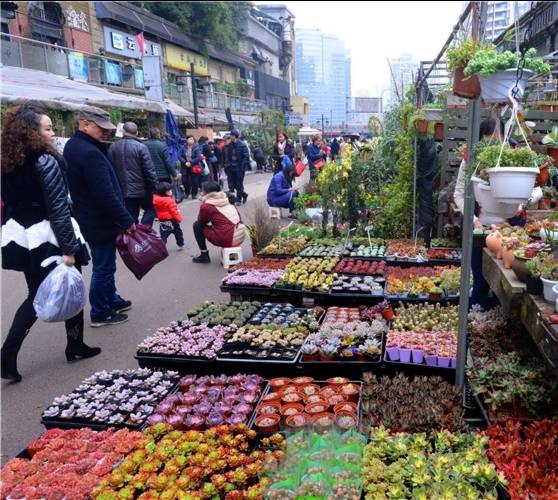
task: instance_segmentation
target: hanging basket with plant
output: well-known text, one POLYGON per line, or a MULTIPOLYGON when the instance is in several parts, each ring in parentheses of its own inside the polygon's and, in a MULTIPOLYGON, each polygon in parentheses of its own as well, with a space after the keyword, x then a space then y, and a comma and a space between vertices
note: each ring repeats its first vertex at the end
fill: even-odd
POLYGON ((479 77, 475 74, 466 77, 464 73, 465 68, 469 62, 481 48, 487 48, 481 41, 476 41, 468 37, 457 45, 448 49, 446 53, 447 61, 449 69, 454 72, 453 79, 453 93, 460 97, 471 99, 479 97, 481 92, 479 77))
POLYGON ((523 57, 523 69, 518 76, 517 70, 522 55, 517 52, 506 51, 501 53, 494 48, 481 48, 474 55, 465 68, 464 73, 466 77, 478 74, 480 81, 482 98, 487 103, 504 103, 508 101, 508 92, 517 84, 520 94, 523 95, 529 78, 536 74, 546 74, 550 72, 550 66, 540 58, 536 57, 536 50, 532 48, 526 51, 523 57))

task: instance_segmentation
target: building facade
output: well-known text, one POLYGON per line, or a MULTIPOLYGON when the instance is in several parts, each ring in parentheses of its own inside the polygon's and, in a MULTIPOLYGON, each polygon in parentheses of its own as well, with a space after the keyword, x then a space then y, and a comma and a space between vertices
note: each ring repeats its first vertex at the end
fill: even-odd
POLYGON ((487 14, 485 32, 485 38, 489 41, 493 41, 518 19, 526 12, 530 9, 531 1, 489 1, 487 4, 487 14))
POLYGON ((332 35, 324 34, 320 30, 310 29, 296 29, 295 48, 297 94, 307 97, 309 104, 309 125, 321 129, 324 121, 324 130, 329 127, 342 128, 347 121, 348 102, 351 95, 351 66, 350 57, 343 41, 332 35))
POLYGON ((404 54, 397 58, 389 60, 390 66, 390 92, 389 105, 393 104, 398 99, 403 97, 408 89, 414 82, 418 69, 418 65, 414 63, 411 54, 404 54))

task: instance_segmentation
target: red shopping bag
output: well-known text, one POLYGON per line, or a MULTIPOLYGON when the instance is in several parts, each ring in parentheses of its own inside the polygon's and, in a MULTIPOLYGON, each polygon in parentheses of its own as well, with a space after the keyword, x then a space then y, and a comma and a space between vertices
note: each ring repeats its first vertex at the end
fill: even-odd
POLYGON ((302 161, 300 159, 296 164, 296 172, 297 176, 301 176, 305 169, 305 167, 302 161))
POLYGON ((151 227, 139 223, 136 227, 136 231, 130 234, 123 232, 118 235, 116 241, 116 245, 120 255, 125 264, 132 272, 139 281, 144 276, 158 263, 168 257, 168 252, 165 244, 151 227))
POLYGON ((321 159, 314 162, 314 166, 317 170, 321 170, 325 164, 324 160, 322 159, 321 159))

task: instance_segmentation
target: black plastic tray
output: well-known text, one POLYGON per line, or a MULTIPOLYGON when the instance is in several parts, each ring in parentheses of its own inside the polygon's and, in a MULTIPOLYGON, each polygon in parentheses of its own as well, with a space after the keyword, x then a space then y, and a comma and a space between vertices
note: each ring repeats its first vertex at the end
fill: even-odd
POLYGON ((215 358, 210 359, 189 357, 185 356, 148 353, 144 353, 136 352, 134 358, 137 360, 140 367, 162 367, 166 368, 170 367, 179 368, 182 366, 194 364, 201 366, 208 366, 215 362, 215 358))
MULTIPOLYGON (((295 353, 294 357, 290 360, 284 359, 278 360, 267 358, 251 358, 239 356, 237 357, 221 357, 218 351, 216 361, 221 362, 232 362, 266 364, 277 364, 286 365, 284 364, 292 365, 296 364, 298 358, 300 353, 300 347, 297 349, 293 349, 295 353)), ((269 348, 269 350, 279 350, 279 348, 269 348)), ((246 346, 245 348, 250 348, 250 346, 246 346)))

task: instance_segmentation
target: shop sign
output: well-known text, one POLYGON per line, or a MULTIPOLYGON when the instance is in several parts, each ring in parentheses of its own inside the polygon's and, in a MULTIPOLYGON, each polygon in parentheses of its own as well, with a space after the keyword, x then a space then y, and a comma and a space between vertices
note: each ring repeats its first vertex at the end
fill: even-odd
MULTIPOLYGON (((107 26, 103 27, 104 33, 105 51, 111 53, 127 57, 137 59, 141 59, 141 54, 137 38, 137 35, 126 33, 107 26)), ((161 55, 161 46, 158 44, 145 39, 144 55, 152 55, 157 56, 161 55)))
POLYGON ((181 48, 174 45, 166 44, 165 50, 166 56, 166 64, 170 67, 186 71, 190 71, 190 67, 191 63, 194 63, 195 74, 201 76, 208 76, 208 66, 207 59, 201 55, 181 48))
POLYGON ((69 52, 68 54, 69 74, 72 79, 76 81, 87 82, 88 80, 88 62, 82 53, 76 52, 69 52))

